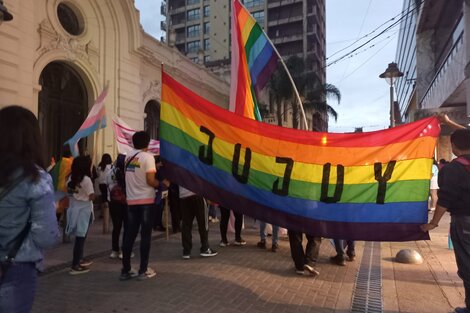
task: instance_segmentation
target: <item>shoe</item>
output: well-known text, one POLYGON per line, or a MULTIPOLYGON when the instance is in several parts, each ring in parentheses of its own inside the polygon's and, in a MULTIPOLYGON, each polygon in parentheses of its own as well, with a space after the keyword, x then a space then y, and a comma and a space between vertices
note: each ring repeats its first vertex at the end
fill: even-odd
POLYGON ((216 217, 212 218, 210 221, 213 223, 218 223, 219 221, 220 220, 216 217))
POLYGON ((88 267, 93 264, 93 261, 86 259, 82 259, 80 262, 80 266, 83 267, 88 267))
POLYGON ((188 254, 183 254, 182 257, 184 259, 190 259, 190 255, 188 254))
POLYGON ((435 208, 430 208, 427 210, 431 212, 435 211, 435 208))
POLYGON ((145 273, 140 273, 137 278, 140 281, 152 278, 156 276, 156 271, 149 267, 148 267, 145 273))
POLYGON ((257 243, 257 247, 261 249, 266 249, 266 241, 264 240, 259 240, 261 241, 257 243))
POLYGON ((229 243, 228 242, 220 241, 219 245, 220 247, 224 247, 229 246, 229 243))
POLYGON ((113 259, 120 258, 122 259, 122 253, 117 251, 112 251, 109 257, 109 258, 113 259))
POLYGON ((355 255, 351 254, 348 254, 348 261, 353 262, 355 259, 355 255))
POLYGON ((279 245, 277 243, 273 243, 275 244, 272 244, 271 251, 273 252, 277 252, 278 248, 279 250, 279 245))
POLYGON ((242 239, 238 240, 235 240, 233 244, 236 246, 244 246, 248 243, 244 240, 242 239))
POLYGON ((470 309, 463 307, 458 307, 456 308, 455 308, 454 312, 457 313, 470 313, 470 309))
POLYGON ((69 272, 70 275, 76 275, 83 274, 89 272, 90 269, 79 265, 80 266, 73 266, 69 272))
POLYGON ((303 270, 297 270, 296 268, 296 274, 300 275, 304 275, 305 273, 305 271, 303 270))
POLYGON ((345 266, 346 265, 345 261, 343 257, 339 255, 337 255, 333 257, 330 257, 330 262, 337 265, 341 266, 345 266))
POLYGON ((311 266, 307 264, 305 264, 303 268, 304 268, 304 272, 308 272, 310 276, 311 275, 314 276, 314 277, 319 275, 320 273, 311 266))
POLYGON ((121 273, 119 280, 124 281, 129 280, 138 276, 138 275, 135 271, 131 270, 129 272, 125 273, 121 273))
POLYGON ((217 255, 218 254, 217 251, 213 250, 209 248, 205 251, 200 253, 201 256, 204 257, 212 257, 217 255))

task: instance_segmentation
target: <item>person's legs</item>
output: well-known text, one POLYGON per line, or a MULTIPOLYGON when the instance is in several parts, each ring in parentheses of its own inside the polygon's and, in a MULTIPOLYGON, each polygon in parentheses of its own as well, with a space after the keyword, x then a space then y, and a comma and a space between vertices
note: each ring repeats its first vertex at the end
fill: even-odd
POLYGON ((304 262, 304 253, 302 245, 302 238, 303 234, 301 232, 297 232, 289 230, 288 231, 289 242, 290 244, 291 256, 294 262, 296 270, 298 271, 302 271, 305 269, 303 268, 304 262))
POLYGON ((110 213, 112 222, 113 223, 112 238, 112 251, 119 252, 120 250, 119 240, 123 222, 123 215, 124 211, 122 207, 124 204, 119 203, 112 200, 109 204, 110 213))
POLYGON ((85 237, 77 237, 79 236, 75 237, 75 241, 73 251, 73 253, 72 268, 79 267, 80 265, 80 261, 82 260, 83 256, 84 245, 85 241, 85 237))
POLYGON ((235 231, 235 241, 241 243, 242 243, 241 232, 243 224, 243 214, 233 211, 233 212, 235 219, 234 225, 235 231))
POLYGON ((321 242, 321 237, 312 236, 306 234, 307 242, 306 250, 305 255, 306 255, 305 264, 314 265, 317 261, 318 259, 321 242))
POLYGON ((149 205, 142 205, 141 208, 142 212, 141 227, 140 255, 140 265, 139 274, 145 273, 147 271, 151 242, 152 229, 154 218, 155 211, 156 209, 154 204, 149 205))
POLYGON ((431 201, 429 207, 430 210, 434 210, 437 204, 438 196, 438 189, 431 189, 430 191, 431 201))
POLYGON ((278 244, 279 234, 279 226, 275 225, 272 225, 272 244, 273 246, 278 244))
POLYGON ((153 215, 154 216, 153 221, 153 229, 158 230, 164 230, 164 227, 162 223, 163 205, 163 200, 159 201, 155 206, 155 211, 153 215))
POLYGON ((190 200, 191 196, 187 198, 183 198, 179 200, 179 205, 181 210, 182 216, 182 236, 183 256, 187 255, 188 256, 190 255, 192 247, 192 226, 193 220, 195 216, 194 209, 190 200))
POLYGON ((227 234, 227 230, 230 216, 230 210, 222 206, 219 206, 221 214, 221 218, 219 227, 220 227, 221 240, 223 243, 228 244, 227 234))
POLYGON ((181 226, 182 214, 180 206, 180 201, 178 193, 178 188, 175 189, 174 185, 170 185, 172 186, 168 189, 168 198, 171 215, 172 231, 174 233, 181 231, 181 226))
POLYGON ((10 266, 2 278, 0 285, 0 312, 4 312, 27 313, 31 312, 35 294, 37 275, 37 271, 33 262, 16 262, 10 265, 10 266))
POLYGON ((200 248, 200 252, 204 252, 209 249, 208 234, 208 215, 207 208, 202 197, 198 196, 194 196, 192 200, 193 202, 193 206, 195 211, 195 215, 198 227, 198 231, 199 233, 201 246, 200 248))
POLYGON ((338 253, 334 256, 330 258, 330 261, 336 265, 345 266, 344 253, 344 241, 339 239, 334 239, 334 242, 336 253, 338 253))
POLYGON ((142 211, 139 205, 133 206, 128 206, 127 217, 127 228, 124 233, 124 237, 122 250, 123 254, 122 261, 123 268, 122 269, 122 274, 128 273, 131 269, 131 255, 133 246, 140 227, 142 216, 142 211))
POLYGON ((351 240, 346 240, 347 247, 346 252, 347 256, 348 254, 349 261, 354 261, 356 253, 355 252, 355 241, 351 240))

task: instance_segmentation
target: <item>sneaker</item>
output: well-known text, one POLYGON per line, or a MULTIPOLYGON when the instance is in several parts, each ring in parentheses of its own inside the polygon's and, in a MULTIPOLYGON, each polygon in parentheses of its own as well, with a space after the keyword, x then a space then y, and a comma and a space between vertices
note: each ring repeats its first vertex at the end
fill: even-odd
POLYGON ((229 246, 229 243, 228 242, 220 241, 219 245, 220 247, 224 247, 229 246))
POLYGON ((257 243, 257 247, 261 249, 266 249, 266 241, 264 240, 259 240, 261 241, 257 243))
POLYGON ((109 258, 114 259, 118 258, 122 258, 122 253, 121 253, 117 251, 112 251, 109 257, 109 258))
POLYGON ((136 272, 132 270, 128 271, 130 272, 125 273, 121 273, 120 278, 118 278, 122 281, 124 281, 129 280, 138 276, 137 272, 136 272))
POLYGON ((83 267, 88 267, 93 264, 93 261, 86 259, 82 259, 80 262, 80 266, 83 267))
POLYGON ((156 271, 149 267, 148 267, 145 273, 140 273, 137 278, 140 281, 152 278, 156 276, 156 271))
POLYGON ((239 240, 235 240, 233 244, 236 246, 243 246, 247 244, 247 242, 245 240, 241 239, 239 240))
POLYGON ((279 250, 279 245, 277 243, 273 243, 275 244, 272 244, 271 251, 273 252, 277 252, 278 248, 279 250))
POLYGON ((300 275, 304 275, 305 273, 305 271, 303 270, 297 270, 296 268, 296 274, 300 275))
POLYGON ((339 266, 346 266, 345 261, 343 257, 339 255, 337 255, 333 257, 330 257, 330 262, 339 266))
POLYGON ((182 257, 184 259, 190 259, 190 254, 183 254, 182 257))
POLYGON ((210 248, 209 248, 205 251, 200 253, 201 256, 204 257, 212 257, 217 255, 218 253, 217 251, 213 250, 210 248))
POLYGON ((220 220, 216 217, 215 217, 211 219, 211 222, 214 223, 218 223, 219 221, 220 220))
POLYGON ((70 275, 76 275, 83 274, 89 272, 90 269, 79 265, 80 266, 73 266, 69 272, 70 275))
POLYGON ((309 274, 309 275, 314 276, 314 277, 319 275, 320 273, 311 266, 307 264, 305 264, 303 268, 305 269, 303 270, 309 274))

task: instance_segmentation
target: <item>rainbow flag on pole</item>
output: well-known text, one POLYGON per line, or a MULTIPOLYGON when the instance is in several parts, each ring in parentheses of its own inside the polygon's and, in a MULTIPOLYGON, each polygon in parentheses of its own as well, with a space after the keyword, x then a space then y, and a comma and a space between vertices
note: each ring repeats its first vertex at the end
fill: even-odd
POLYGON ((65 142, 64 145, 69 143, 71 153, 76 158, 79 154, 78 145, 78 141, 82 138, 87 137, 92 134, 97 130, 106 127, 106 114, 105 105, 104 101, 108 93, 108 86, 106 86, 96 100, 92 108, 87 117, 79 129, 74 136, 65 142))
POLYGON ((261 120, 256 94, 265 87, 270 77, 277 67, 278 56, 262 28, 238 0, 234 0, 232 8, 232 34, 231 73, 230 110, 231 111, 252 119, 261 120))
POLYGON ((433 152, 440 128, 437 118, 429 118, 390 129, 366 133, 334 134, 288 129, 244 118, 210 103, 163 73, 161 112, 161 156, 164 161, 167 176, 172 181, 226 207, 263 221, 291 229, 325 237, 377 241, 403 241, 429 239, 428 234, 421 231, 419 225, 427 222, 427 207, 433 152))

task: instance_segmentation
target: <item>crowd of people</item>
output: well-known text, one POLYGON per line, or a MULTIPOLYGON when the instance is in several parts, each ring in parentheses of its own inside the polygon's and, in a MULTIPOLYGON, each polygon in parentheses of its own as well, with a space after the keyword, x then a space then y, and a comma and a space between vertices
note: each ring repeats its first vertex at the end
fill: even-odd
MULTIPOLYGON (((93 262, 84 258, 85 243, 94 215, 94 205, 97 201, 102 208, 109 208, 113 227, 110 258, 121 259, 122 267, 119 279, 123 281, 133 279, 146 280, 156 276, 156 271, 148 266, 151 244, 152 231, 166 231, 162 218, 163 207, 162 192, 168 191, 171 214, 171 226, 174 233, 181 232, 182 258, 188 261, 192 256, 192 226, 196 218, 200 242, 199 256, 204 257, 214 257, 219 253, 210 247, 208 238, 209 218, 217 223, 216 207, 220 209, 220 248, 230 245, 243 246, 248 243, 242 238, 243 215, 232 209, 215 203, 191 191, 189 186, 178 186, 161 175, 160 167, 164 166, 159 157, 148 153, 150 138, 147 132, 140 131, 135 133, 132 139, 135 150, 127 155, 119 154, 114 162, 110 154, 104 154, 97 167, 93 166, 91 156, 71 157, 69 152, 65 151, 61 159, 46 168, 38 121, 32 112, 19 106, 10 106, 0 110, 0 134, 13 133, 17 136, 4 136, 0 142, 0 239, 1 270, 0 275, 0 312, 30 312, 34 298, 37 271, 43 270, 43 250, 57 244, 60 238, 59 221, 63 221, 64 235, 75 237, 71 255, 72 264, 69 273, 73 275, 88 273, 93 262), (131 265, 134 243, 140 232, 139 258, 139 270, 133 270, 131 265), (231 243, 227 236, 232 215, 235 237, 231 243)), ((466 308, 455 309, 459 313, 469 313, 470 303, 470 151, 470 129, 458 129, 451 136, 452 149, 457 158, 446 165, 442 159, 432 170, 430 209, 435 209, 431 222, 420 226, 424 232, 436 228, 443 214, 448 210, 452 216, 451 233, 459 274, 463 280, 466 293, 466 308)), ((318 258, 322 238, 287 229, 291 254, 297 274, 315 277, 320 274, 315 267, 318 258), (303 243, 304 236, 307 241, 305 249, 303 243)), ((336 238, 333 242, 336 252, 330 259, 331 263, 342 266, 355 260, 355 241, 336 238)), ((256 245, 262 249, 267 249, 267 234, 265 221, 259 221, 260 240, 256 245)), ((279 226, 272 225, 271 252, 279 250, 279 226)), ((441 121, 451 123, 445 115, 441 121)))

